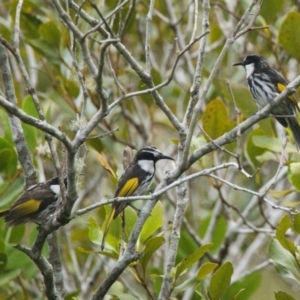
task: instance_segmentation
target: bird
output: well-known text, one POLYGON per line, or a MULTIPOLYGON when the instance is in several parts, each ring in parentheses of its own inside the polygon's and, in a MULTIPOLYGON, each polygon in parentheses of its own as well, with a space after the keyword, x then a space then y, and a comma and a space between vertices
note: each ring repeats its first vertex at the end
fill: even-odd
MULTIPOLYGON (((47 181, 40 183, 34 185, 25 190, 13 204, 7 209, 0 211, 0 217, 4 217, 5 221, 9 227, 21 225, 26 223, 31 222, 39 224, 43 222, 48 216, 54 212, 57 206, 60 193, 60 187, 58 177, 55 177, 47 181)), ((64 183, 67 188, 67 181, 65 178, 64 183)))
MULTIPOLYGON (((170 157, 165 155, 155 148, 156 147, 148 146, 139 150, 136 154, 133 159, 124 171, 119 180, 117 186, 115 193, 114 198, 121 197, 137 196, 142 195, 146 193, 150 185, 155 174, 156 169, 155 165, 158 160, 166 159, 169 160, 175 160, 170 157)), ((101 250, 104 249, 106 237, 108 233, 110 226, 112 222, 128 205, 132 206, 130 202, 124 201, 115 201, 112 205, 112 209, 107 221, 105 227, 103 231, 103 236, 101 246, 101 250)))
MULTIPOLYGON (((264 108, 267 104, 272 103, 275 98, 286 88, 288 81, 277 71, 271 68, 267 60, 262 56, 252 54, 247 56, 244 60, 236 63, 232 66, 245 66, 247 81, 249 90, 259 109, 264 108)), ((290 128, 292 132, 298 152, 300 151, 300 127, 296 115, 296 110, 300 111, 295 95, 289 95, 274 107, 270 110, 276 119, 282 126, 290 128)))

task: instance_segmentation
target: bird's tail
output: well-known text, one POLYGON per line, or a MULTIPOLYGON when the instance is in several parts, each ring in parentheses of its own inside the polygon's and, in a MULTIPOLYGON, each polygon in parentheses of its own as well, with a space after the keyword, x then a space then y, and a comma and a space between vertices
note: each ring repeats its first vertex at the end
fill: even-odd
POLYGON ((101 250, 103 250, 104 249, 106 237, 108 233, 110 226, 112 222, 115 217, 116 211, 116 206, 112 206, 112 209, 107 221, 104 229, 103 234, 101 245, 101 250))
POLYGON ((290 118, 286 118, 288 122, 289 127, 291 130, 293 134, 297 150, 300 154, 300 126, 298 121, 295 116, 290 118))

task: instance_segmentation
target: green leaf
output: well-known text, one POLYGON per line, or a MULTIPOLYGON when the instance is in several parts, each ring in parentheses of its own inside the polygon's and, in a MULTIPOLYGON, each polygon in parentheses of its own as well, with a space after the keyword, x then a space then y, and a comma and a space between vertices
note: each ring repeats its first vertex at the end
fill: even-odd
MULTIPOLYGON (((281 139, 275 137, 263 136, 255 136, 254 135, 253 140, 254 145, 260 148, 266 149, 273 152, 277 152, 281 153, 283 148, 282 142, 281 139)), ((295 147, 290 143, 288 143, 286 148, 285 149, 287 153, 297 153, 297 151, 295 147)))
POLYGON ((118 259, 118 255, 112 252, 102 251, 98 251, 86 249, 82 247, 78 247, 77 250, 82 253, 89 254, 100 254, 116 260, 118 259))
POLYGON ((273 293, 275 294, 275 299, 278 300, 296 300, 295 298, 282 291, 277 292, 273 293))
POLYGON ((11 177, 16 172, 18 159, 15 149, 4 139, 0 137, 0 158, 1 156, 0 165, 0 172, 5 174, 7 177, 11 177))
MULTIPOLYGON (((258 109, 245 83, 241 84, 237 84, 234 82, 230 82, 230 85, 232 89, 235 98, 236 104, 238 108, 246 118, 250 116, 258 110, 258 109)), ((223 91, 228 101, 233 102, 232 97, 225 83, 223 85, 223 91)), ((234 72, 239 72, 240 77, 244 80, 245 76, 245 71, 241 68, 236 68, 231 71, 234 72)))
POLYGON ((60 44, 60 41, 61 37, 59 29, 58 29, 56 24, 52 21, 47 21, 49 22, 42 23, 39 28, 39 32, 40 36, 49 46, 54 47, 58 49, 60 44))
POLYGON ((293 188, 288 190, 269 190, 269 193, 272 197, 280 200, 290 194, 294 192, 293 188))
POLYGON ((297 215, 292 215, 292 222, 293 230, 298 233, 300 234, 300 214, 295 214, 297 215))
POLYGON ((89 238, 93 243, 97 245, 101 245, 102 237, 103 236, 102 231, 97 222, 92 215, 91 217, 90 215, 89 220, 88 226, 89 230, 89 238))
POLYGON ((213 244, 211 243, 209 244, 207 244, 200 247, 191 254, 176 266, 175 279, 175 280, 185 271, 194 264, 199 261, 202 256, 212 248, 213 244))
POLYGON ((154 207, 149 217, 146 221, 142 229, 139 239, 138 243, 142 243, 146 240, 156 231, 160 228, 162 227, 163 221, 163 207, 161 201, 158 201, 154 207))
POLYGON ((198 271, 196 278, 196 280, 201 280, 203 279, 215 269, 218 265, 219 264, 215 263, 208 262, 203 264, 202 264, 198 271))
POLYGON ((123 284, 118 281, 117 281, 113 283, 113 284, 108 291, 108 293, 106 294, 112 295, 116 297, 118 298, 116 299, 129 300, 136 300, 136 298, 132 296, 127 293, 124 293, 124 289, 123 284))
POLYGON ((289 164, 288 172, 288 176, 287 177, 290 183, 299 191, 300 191, 300 162, 293 162, 289 164))
POLYGON ((276 233, 276 237, 283 247, 293 254, 295 253, 295 248, 294 243, 290 242, 292 241, 287 240, 285 235, 287 231, 291 226, 291 223, 288 215, 284 215, 282 219, 280 221, 277 228, 276 233))
POLYGON ((209 293, 212 300, 217 300, 221 299, 222 295, 226 292, 230 285, 231 279, 231 277, 233 273, 233 267, 231 263, 230 262, 226 262, 212 275, 209 287, 209 293))
POLYGON ((21 225, 23 226, 18 226, 11 228, 10 234, 9 241, 10 244, 14 244, 21 243, 19 242, 23 239, 25 232, 25 225, 21 225))
POLYGON ((213 246, 211 250, 212 253, 214 253, 221 247, 223 242, 226 235, 227 229, 227 222, 224 216, 220 216, 217 221, 213 234, 212 239, 213 246))
POLYGON ((260 147, 258 147, 254 144, 253 139, 253 137, 258 136, 264 136, 265 134, 263 130, 259 127, 249 133, 246 142, 246 153, 247 157, 250 161, 253 167, 256 168, 261 167, 262 164, 263 163, 258 160, 257 161, 257 157, 263 154, 265 150, 264 150, 260 147))
POLYGON ((211 139, 215 139, 219 137, 225 133, 228 129, 228 113, 227 108, 223 101, 222 100, 217 98, 213 100, 208 103, 204 112, 202 119, 203 128, 206 133, 211 139))
POLYGON ((79 94, 80 90, 78 82, 77 84, 74 80, 69 80, 65 79, 64 82, 64 86, 65 88, 68 92, 73 98, 77 98, 79 94))
POLYGON ((4 134, 3 138, 10 144, 14 144, 13 143, 12 133, 10 129, 10 125, 9 121, 8 116, 5 110, 0 110, 0 125, 2 129, 3 131, 4 129, 4 134))
MULTIPOLYGON (((22 30, 22 33, 24 33, 26 41, 28 42, 28 40, 32 39, 39 38, 39 34, 38 29, 41 24, 42 24, 41 20, 37 17, 35 15, 36 12, 32 12, 32 7, 28 7, 28 8, 27 12, 24 12, 25 8, 23 5, 22 9, 21 20, 21 28, 25 30, 22 30)), ((27 1, 26 0, 24 4, 28 2, 31 6, 33 2, 27 1)))
POLYGON ((281 11, 284 1, 285 0, 267 0, 269 1, 264 1, 260 10, 260 15, 269 23, 275 23, 277 15, 281 11))
POLYGON ((224 295, 223 299, 236 299, 234 300, 253 299, 253 295, 260 286, 262 280, 262 276, 260 272, 256 272, 244 277, 237 281, 232 284, 224 295))
MULTIPOLYGON (((14 248, 9 245, 7 245, 6 249, 6 253, 8 256, 6 270, 14 269, 18 269, 22 270, 22 276, 24 280, 29 279, 30 279, 36 274, 38 270, 36 266, 32 262, 30 258, 26 255, 18 250, 14 248)), ((36 237, 36 231, 35 233, 34 231, 35 235, 36 237)))
POLYGON ((10 270, 5 272, 5 273, 0 274, 0 286, 3 286, 8 283, 13 281, 14 279, 20 275, 21 271, 20 269, 13 269, 15 270, 10 270))
POLYGON ((3 272, 5 269, 7 262, 7 255, 4 253, 0 253, 0 274, 3 273, 3 272))
POLYGON ((278 240, 273 238, 270 243, 269 248, 269 254, 271 258, 277 266, 276 265, 276 269, 282 276, 294 279, 298 281, 300 281, 300 269, 298 263, 293 255, 287 250, 282 246, 278 240))
POLYGON ((161 236, 157 236, 152 238, 151 238, 145 243, 145 247, 143 251, 143 255, 140 260, 139 260, 143 268, 144 272, 145 273, 148 263, 152 256, 155 251, 161 247, 161 245, 165 243, 165 238, 161 236))
POLYGON ((27 42, 36 52, 40 54, 44 57, 50 60, 52 64, 57 64, 57 65, 61 64, 61 61, 57 55, 57 54, 54 50, 53 52, 53 47, 52 47, 46 43, 45 42, 45 41, 38 39, 28 39, 27 42))
POLYGON ((138 216, 137 217, 137 212, 131 207, 127 206, 125 210, 125 223, 126 241, 128 241, 128 239, 133 228, 137 220, 138 216))
MULTIPOLYGON (((10 205, 12 201, 16 200, 19 195, 23 192, 24 187, 23 180, 22 181, 19 177, 18 179, 13 181, 12 183, 6 182, 4 182, 1 186, 0 184, 1 190, 1 195, 0 208, 3 209, 10 205)), ((0 145, 1 143, 1 137, 0 139, 0 145)))
POLYGON ((296 12, 297 11, 292 11, 286 16, 282 24, 280 29, 278 38, 279 42, 288 53, 295 58, 300 62, 300 42, 298 34, 298 30, 300 27, 300 13, 296 12))

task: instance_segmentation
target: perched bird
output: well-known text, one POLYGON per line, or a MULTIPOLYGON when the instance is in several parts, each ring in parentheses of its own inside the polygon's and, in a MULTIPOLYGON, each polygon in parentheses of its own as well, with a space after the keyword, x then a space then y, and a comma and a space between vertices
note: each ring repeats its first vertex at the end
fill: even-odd
MULTIPOLYGON (((259 109, 264 108, 267 104, 272 103, 276 96, 278 96, 286 87, 288 83, 286 79, 278 72, 270 67, 270 65, 264 57, 256 55, 249 55, 242 61, 234 64, 233 66, 245 66, 248 87, 259 109)), ((296 99, 294 95, 290 95, 273 108, 271 112, 282 126, 290 128, 293 134, 298 152, 300 151, 300 128, 299 123, 296 117, 296 108, 299 112, 299 107, 296 99)))
MULTIPOLYGON (((60 192, 60 187, 58 177, 55 177, 45 182, 39 183, 30 187, 23 192, 20 196, 8 209, 0 211, 0 217, 4 217, 6 223, 10 226, 14 226, 21 225, 28 222, 40 223, 46 219, 49 215, 55 211, 57 205, 60 192)), ((67 186, 67 182, 65 178, 64 184, 67 186)))
MULTIPOLYGON (((131 162, 126 168, 119 181, 117 187, 114 197, 123 197, 136 196, 145 194, 152 181, 156 170, 155 165, 157 161, 162 159, 175 160, 170 157, 163 154, 154 147, 149 146, 139 150, 136 154, 134 158, 131 162)), ((104 230, 101 247, 102 251, 104 249, 105 241, 110 226, 112 221, 125 209, 127 205, 131 206, 130 202, 123 201, 119 202, 117 201, 112 204, 112 210, 109 216, 104 230)))

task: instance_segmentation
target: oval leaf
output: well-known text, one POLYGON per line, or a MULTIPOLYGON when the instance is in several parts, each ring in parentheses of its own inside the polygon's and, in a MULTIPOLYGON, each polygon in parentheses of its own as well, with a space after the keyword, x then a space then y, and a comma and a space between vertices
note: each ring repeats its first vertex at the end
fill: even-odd
POLYGON ((151 213, 151 214, 146 221, 143 227, 140 235, 138 244, 142 243, 148 239, 155 231, 162 227, 163 221, 163 207, 161 201, 158 201, 154 207, 151 213))
POLYGON ((294 231, 300 234, 300 214, 297 214, 292 216, 293 227, 294 231))
POLYGON ((227 108, 223 101, 220 99, 215 99, 208 103, 208 104, 205 110, 202 118, 203 128, 206 133, 211 139, 215 139, 219 137, 225 133, 228 129, 228 115, 227 108))
POLYGON ((296 12, 297 11, 292 11, 287 15, 282 24, 279 33, 279 38, 278 36, 279 41, 283 47, 289 54, 295 58, 300 62, 300 42, 298 34, 298 30, 300 27, 300 13, 296 12))
POLYGON ((276 264, 282 267, 283 267, 282 274, 286 277, 293 278, 297 280, 300 280, 300 268, 294 256, 287 250, 283 247, 277 239, 272 239, 269 248, 269 254, 271 258, 275 263, 276 264))
POLYGON ((96 151, 96 156, 102 167, 103 167, 115 178, 117 178, 115 173, 112 169, 108 162, 107 161, 104 156, 97 152, 96 151))
POLYGON ((291 296, 284 292, 280 291, 276 293, 275 291, 275 299, 278 300, 296 300, 295 298, 291 296))
POLYGON ((50 46, 54 47, 58 49, 59 48, 60 40, 61 37, 60 32, 57 27, 56 23, 52 21, 47 21, 49 22, 42 23, 39 28, 39 33, 42 39, 50 46))
POLYGON ((283 247, 293 254, 295 253, 295 248, 294 243, 286 239, 286 234, 287 230, 291 227, 291 223, 288 215, 285 215, 280 221, 277 228, 276 233, 276 237, 283 247))
POLYGON ((88 227, 89 229, 89 239, 94 243, 98 245, 101 245, 102 235, 103 237, 102 232, 97 222, 93 216, 90 216, 89 219, 88 227))
POLYGON ((233 267, 231 263, 230 262, 226 262, 215 272, 211 278, 209 289, 209 293, 212 300, 216 300, 220 299, 225 292, 226 292, 230 285, 231 279, 231 277, 233 273, 233 267))
POLYGON ((203 279, 215 269, 218 265, 219 264, 215 263, 208 262, 201 265, 201 266, 197 274, 196 279, 197 280, 201 280, 203 279))
POLYGON ((289 164, 288 173, 288 179, 291 184, 299 191, 300 191, 300 162, 293 162, 289 164))
POLYGON ((213 244, 211 243, 202 246, 196 250, 181 262, 177 265, 176 270, 175 276, 175 280, 186 270, 194 264, 199 261, 202 256, 212 248, 213 244))
POLYGON ((165 238, 161 236, 157 236, 150 239, 146 242, 145 247, 143 251, 143 255, 140 260, 140 262, 143 268, 144 273, 145 273, 147 266, 148 263, 154 252, 161 247, 161 245, 165 243, 165 238))

